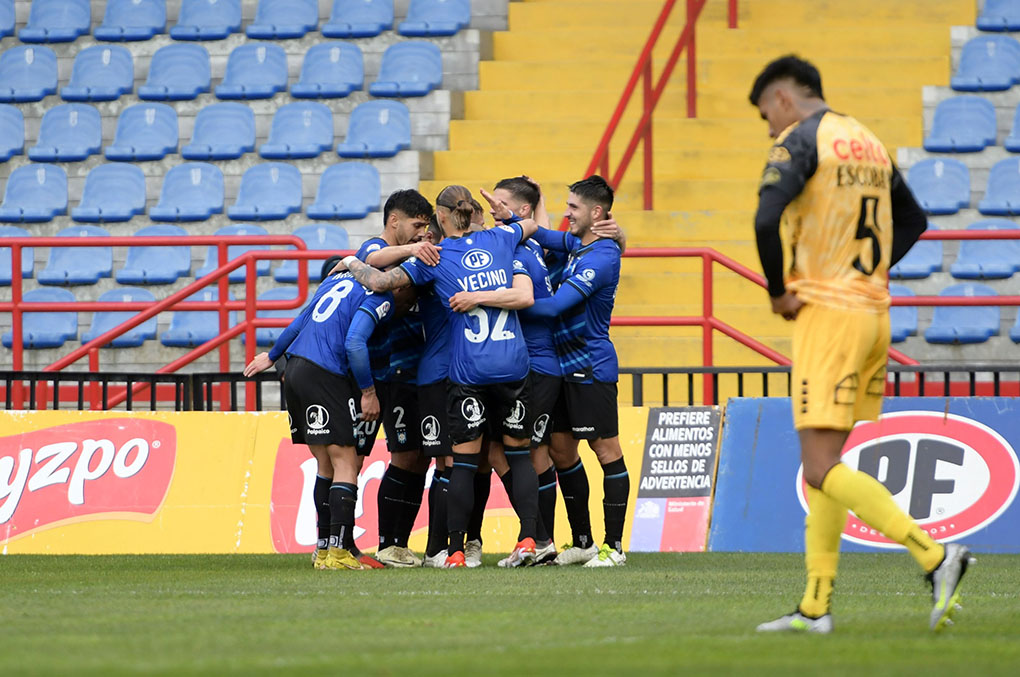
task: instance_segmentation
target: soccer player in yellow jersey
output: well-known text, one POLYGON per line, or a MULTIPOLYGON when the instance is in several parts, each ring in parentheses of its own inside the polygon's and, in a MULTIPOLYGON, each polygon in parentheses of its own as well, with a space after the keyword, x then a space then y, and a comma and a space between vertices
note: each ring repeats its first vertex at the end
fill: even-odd
POLYGON ((926 228, 926 218, 877 136, 854 119, 831 111, 823 99, 820 74, 812 64, 790 55, 769 63, 755 81, 750 96, 775 139, 761 182, 755 225, 759 252, 774 313, 794 322, 792 382, 793 417, 799 436, 809 509, 805 524, 807 588, 795 612, 757 627, 758 631, 832 632, 830 603, 847 509, 887 537, 904 545, 926 573, 933 590, 934 606, 929 623, 935 631, 946 625, 958 602, 960 582, 971 559, 968 549, 959 544, 939 544, 898 507, 887 489, 875 479, 840 462, 842 448, 855 421, 876 419, 880 414, 890 339, 888 268, 905 255, 926 228), (785 265, 781 223, 792 253, 785 265))

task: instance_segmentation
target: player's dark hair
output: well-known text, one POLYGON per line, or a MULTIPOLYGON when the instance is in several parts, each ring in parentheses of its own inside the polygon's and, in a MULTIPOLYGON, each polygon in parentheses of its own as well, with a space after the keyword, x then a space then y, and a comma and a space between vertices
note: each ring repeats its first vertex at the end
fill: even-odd
POLYGON ((439 222, 437 215, 433 214, 430 218, 430 222, 427 230, 436 234, 433 240, 433 244, 437 244, 446 237, 445 232, 442 226, 439 222))
POLYGON ((614 190, 604 178, 598 175, 592 175, 585 179, 574 183, 568 187, 570 192, 576 195, 590 205, 601 205, 606 212, 611 210, 614 200, 614 190))
POLYGON ((451 221, 454 229, 458 231, 468 230, 474 210, 472 204, 473 198, 470 192, 466 187, 459 185, 451 185, 444 188, 436 198, 436 205, 448 209, 451 213, 451 221))
POLYGON ((330 272, 344 257, 337 255, 328 258, 323 262, 320 275, 320 279, 324 279, 328 276, 330 272))
POLYGON ((757 106, 764 91, 769 85, 778 80, 785 79, 791 79, 798 85, 805 89, 814 97, 824 99, 822 90, 821 77, 819 71, 813 64, 794 55, 790 54, 781 57, 767 64, 754 82, 749 98, 752 105, 757 106))
POLYGON ((470 202, 472 209, 474 215, 484 215, 484 209, 480 203, 476 199, 472 198, 470 202))
POLYGON ((503 189, 510 193, 513 197, 530 205, 533 211, 537 208, 541 195, 539 186, 532 181, 523 176, 507 178, 501 180, 495 185, 495 189, 503 189))
POLYGON ((391 211, 398 210, 409 217, 419 217, 428 220, 433 214, 433 208, 427 199, 416 190, 411 189, 397 190, 389 196, 384 205, 383 212, 383 223, 385 227, 391 211))

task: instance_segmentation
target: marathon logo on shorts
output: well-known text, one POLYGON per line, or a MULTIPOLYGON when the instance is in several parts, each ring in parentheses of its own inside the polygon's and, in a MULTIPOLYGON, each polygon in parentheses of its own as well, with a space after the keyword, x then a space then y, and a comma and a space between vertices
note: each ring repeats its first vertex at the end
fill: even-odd
POLYGON ((138 418, 107 418, 63 425, 0 438, 0 543, 52 526, 109 517, 149 520, 157 513, 168 492, 176 462, 176 431, 174 426, 160 421, 138 418))
POLYGON ((312 404, 306 410, 306 435, 327 435, 331 433, 330 429, 326 428, 329 422, 329 415, 327 410, 322 405, 316 404, 312 404))
MULTIPOLYGON (((1017 492, 1020 473, 1016 452, 1002 436, 986 425, 959 415, 928 411, 908 411, 881 415, 879 421, 859 424, 851 433, 842 456, 844 463, 876 478, 890 491, 899 506, 936 540, 949 541, 960 539, 989 525, 1011 505, 1017 492)), ((842 537, 854 542, 875 547, 899 547, 851 513, 842 537)), ((802 507, 808 510, 802 466, 798 474, 799 497, 802 507)))

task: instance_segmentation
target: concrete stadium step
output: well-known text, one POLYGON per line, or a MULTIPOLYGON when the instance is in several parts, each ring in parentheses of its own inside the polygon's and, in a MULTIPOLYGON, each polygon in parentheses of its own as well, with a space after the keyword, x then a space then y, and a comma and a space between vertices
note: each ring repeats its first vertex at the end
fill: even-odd
MULTIPOLYGON (((752 241, 754 210, 739 211, 735 210, 683 211, 630 211, 622 209, 613 209, 613 215, 626 231, 631 246, 696 246, 709 243, 716 249, 731 242, 752 241)), ((554 215, 562 211, 562 204, 555 204, 554 215)))
MULTIPOLYGON (((621 358, 621 366, 681 367, 702 365, 701 328, 667 327, 613 327, 610 332, 611 338, 621 358)), ((765 366, 776 364, 750 348, 716 332, 713 342, 714 366, 730 366, 743 365, 765 366)), ((789 357, 793 341, 789 336, 760 337, 755 337, 768 347, 789 357)))

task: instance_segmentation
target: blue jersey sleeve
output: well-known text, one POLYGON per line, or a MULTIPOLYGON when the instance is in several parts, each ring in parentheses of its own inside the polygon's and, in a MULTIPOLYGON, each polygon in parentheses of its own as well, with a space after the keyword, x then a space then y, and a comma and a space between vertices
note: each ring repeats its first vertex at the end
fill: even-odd
POLYGON ((407 274, 413 285, 418 286, 423 286, 433 281, 435 278, 437 267, 427 265, 420 262, 417 258, 412 256, 400 264, 400 268, 407 274))
POLYGON ((376 237, 365 241, 358 250, 355 255, 360 261, 365 262, 369 255, 387 246, 386 241, 381 238, 376 237))
POLYGON ((570 252, 579 245, 579 240, 568 232, 548 229, 539 226, 536 233, 531 237, 545 249, 560 252, 570 252))
POLYGON ((524 239, 523 234, 523 230, 519 223, 515 222, 509 224, 499 223, 493 228, 488 231, 510 241, 514 247, 522 243, 524 239))
POLYGON ((392 295, 388 294, 368 294, 356 311, 346 338, 344 347, 346 351, 348 363, 359 387, 363 390, 372 386, 373 382, 368 345, 369 338, 379 323, 390 317, 393 311, 392 295))
POLYGON ((594 251, 584 258, 582 263, 578 265, 573 275, 565 279, 560 287, 572 286, 586 298, 591 296, 596 290, 615 283, 614 272, 618 262, 608 253, 603 251, 594 251))
POLYGON ((571 285, 562 285, 551 298, 536 299, 531 307, 518 311, 523 318, 545 318, 558 316, 585 300, 587 296, 571 285))
POLYGON ((288 326, 280 335, 268 353, 269 359, 274 362, 278 360, 283 355, 300 332, 300 331, 307 321, 313 309, 313 303, 309 303, 302 311, 288 326))

